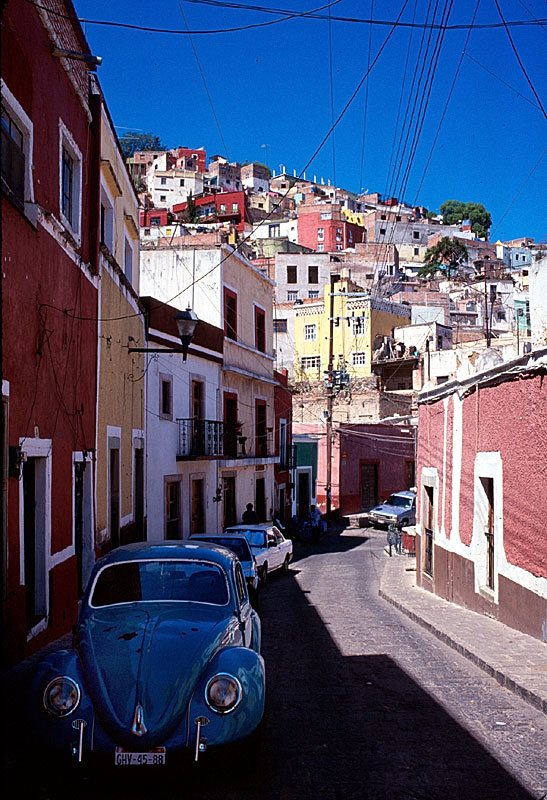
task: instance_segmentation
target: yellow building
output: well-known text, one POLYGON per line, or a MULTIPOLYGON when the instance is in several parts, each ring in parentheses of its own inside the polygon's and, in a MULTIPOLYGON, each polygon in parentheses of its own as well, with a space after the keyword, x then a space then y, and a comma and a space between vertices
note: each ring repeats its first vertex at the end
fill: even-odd
POLYGON ((107 109, 103 100, 101 118, 101 215, 99 277, 99 345, 96 487, 96 545, 101 550, 144 538, 145 513, 144 480, 144 358, 142 353, 129 353, 130 346, 141 347, 146 343, 143 310, 139 300, 139 212, 138 201, 119 147, 107 109))
POLYGON ((321 300, 307 301, 295 307, 295 376, 297 380, 322 380, 329 366, 330 340, 332 329, 332 370, 344 370, 351 377, 371 377, 372 351, 376 337, 391 336, 393 328, 410 324, 411 312, 409 306, 375 297, 374 293, 366 292, 348 279, 344 278, 333 284, 333 307, 331 327, 331 287, 328 283, 324 288, 324 296, 321 300))

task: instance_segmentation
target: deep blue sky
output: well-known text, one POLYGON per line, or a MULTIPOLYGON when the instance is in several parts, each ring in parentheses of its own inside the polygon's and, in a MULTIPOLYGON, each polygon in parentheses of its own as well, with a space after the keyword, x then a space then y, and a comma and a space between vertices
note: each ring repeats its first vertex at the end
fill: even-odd
MULTIPOLYGON (((305 174, 330 179, 346 189, 377 191, 437 210, 444 200, 453 199, 483 203, 493 216, 492 240, 528 235, 541 242, 547 238, 547 121, 516 58, 504 27, 472 30, 435 148, 433 142, 467 37, 466 30, 447 30, 434 71, 433 85, 413 158, 409 157, 413 132, 405 149, 398 149, 401 129, 408 132, 412 115, 407 103, 423 30, 400 27, 394 33, 334 133, 334 150, 330 137, 305 174)), ((263 160, 277 172, 282 164, 300 174, 331 126, 331 59, 335 119, 350 98, 373 59, 390 31, 390 27, 322 19, 298 18, 244 31, 192 36, 221 130, 220 135, 188 35, 140 32, 91 24, 83 25, 93 53, 104 58, 98 73, 119 136, 131 128, 157 134, 167 146, 205 147, 208 155, 223 153, 233 160, 263 160)), ((117 2, 102 0, 74 0, 81 18, 185 30, 182 7, 190 30, 207 30, 270 22, 281 15, 172 0, 117 2)), ((547 23, 509 28, 518 55, 542 104, 547 111, 547 23)), ((405 1, 341 0, 330 7, 332 16, 394 21, 405 1)), ((546 0, 497 0, 506 21, 530 21, 547 18, 546 0)), ((477 0, 455 0, 448 25, 470 23, 477 0)), ((408 0, 401 21, 425 21, 429 0, 408 0)), ((501 22, 494 0, 480 0, 476 24, 501 22)), ((320 7, 311 0, 295 0, 277 7, 301 12, 320 7)), ((446 3, 437 2, 437 22, 446 3)), ((262 0, 265 7, 274 8, 273 0, 262 0)))

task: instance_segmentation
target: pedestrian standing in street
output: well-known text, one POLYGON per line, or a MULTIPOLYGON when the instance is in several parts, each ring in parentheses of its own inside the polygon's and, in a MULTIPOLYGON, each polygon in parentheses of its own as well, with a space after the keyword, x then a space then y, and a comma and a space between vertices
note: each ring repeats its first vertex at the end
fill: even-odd
POLYGON ((255 524, 259 521, 257 512, 253 508, 253 503, 248 503, 245 511, 242 516, 242 521, 247 524, 255 524))
POLYGON ((312 542, 316 544, 320 542, 321 520, 321 512, 317 509, 315 505, 310 505, 310 511, 309 518, 312 530, 312 542))

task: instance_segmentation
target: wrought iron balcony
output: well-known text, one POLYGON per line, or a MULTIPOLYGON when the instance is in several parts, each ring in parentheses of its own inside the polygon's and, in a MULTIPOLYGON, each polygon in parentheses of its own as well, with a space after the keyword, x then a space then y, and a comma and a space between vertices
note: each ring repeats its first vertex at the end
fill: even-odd
POLYGON ((178 439, 177 460, 204 458, 216 459, 227 458, 231 459, 254 458, 264 458, 269 456, 271 452, 268 433, 257 437, 255 447, 250 446, 253 440, 243 435, 241 424, 212 420, 186 419, 177 419, 178 429, 178 439))

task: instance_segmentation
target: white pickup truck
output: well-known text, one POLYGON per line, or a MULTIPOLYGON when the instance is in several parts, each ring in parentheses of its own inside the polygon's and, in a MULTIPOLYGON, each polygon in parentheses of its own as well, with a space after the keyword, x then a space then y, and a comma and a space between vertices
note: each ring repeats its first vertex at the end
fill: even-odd
POLYGON ((248 542, 256 561, 259 578, 262 586, 266 584, 268 573, 280 569, 288 571, 293 552, 293 544, 290 539, 286 539, 278 528, 270 523, 259 523, 257 524, 243 524, 229 527, 224 531, 224 535, 235 534, 244 535, 248 542))

